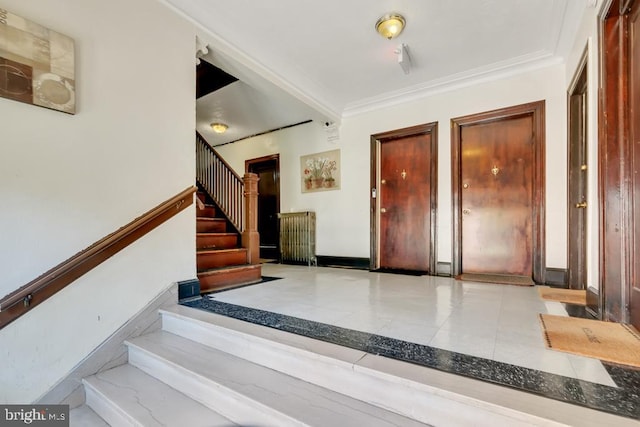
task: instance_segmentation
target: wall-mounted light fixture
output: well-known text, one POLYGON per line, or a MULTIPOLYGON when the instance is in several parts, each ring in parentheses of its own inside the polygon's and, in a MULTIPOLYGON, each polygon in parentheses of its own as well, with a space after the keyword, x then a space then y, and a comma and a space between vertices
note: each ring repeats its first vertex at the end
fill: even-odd
POLYGON ((228 125, 219 122, 215 122, 210 125, 213 131, 216 133, 222 134, 223 133, 228 129, 228 125))
POLYGON ((403 30, 405 26, 406 22, 404 17, 397 13, 388 13, 383 16, 376 22, 375 27, 377 32, 385 38, 390 39, 397 37, 403 30))

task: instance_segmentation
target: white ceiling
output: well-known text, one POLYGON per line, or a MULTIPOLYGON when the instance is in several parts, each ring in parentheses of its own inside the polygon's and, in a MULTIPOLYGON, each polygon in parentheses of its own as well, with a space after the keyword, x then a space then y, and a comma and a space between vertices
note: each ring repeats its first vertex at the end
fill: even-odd
MULTIPOLYGON (((238 85, 244 93, 251 91, 248 84, 269 99, 274 92, 280 101, 288 98, 289 105, 282 107, 282 114, 291 114, 290 124, 301 120, 295 113, 308 108, 308 118, 339 121, 343 117, 420 96, 455 85, 462 85, 474 80, 563 61, 570 48, 583 12, 590 0, 339 0, 163 0, 198 24, 200 36, 211 50, 206 59, 244 82, 238 85), (381 15, 393 11, 401 13, 408 21, 404 31, 397 39, 387 40, 375 33, 374 24, 381 15), (412 63, 411 72, 406 76, 398 63, 395 51, 402 42, 408 45, 412 63)), ((221 113, 227 108, 236 108, 234 115, 242 113, 232 104, 239 98, 226 93, 216 100, 216 92, 208 96, 216 106, 208 107, 206 114, 221 113)), ((263 100, 268 106, 266 113, 273 114, 281 107, 263 100)), ((245 118, 257 121, 260 114, 253 111, 245 118)))

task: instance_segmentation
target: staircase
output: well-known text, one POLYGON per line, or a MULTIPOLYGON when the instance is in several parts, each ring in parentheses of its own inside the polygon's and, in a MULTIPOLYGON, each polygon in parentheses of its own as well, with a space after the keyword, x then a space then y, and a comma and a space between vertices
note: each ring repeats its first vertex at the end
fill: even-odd
MULTIPOLYGON (((348 389, 353 379, 343 374, 352 370, 352 361, 318 355, 303 349, 300 343, 289 345, 263 338, 265 333, 270 334, 273 330, 190 308, 177 305, 161 311, 162 330, 127 341, 128 363, 84 379, 86 405, 71 411, 71 425, 122 426, 130 425, 151 426, 339 426, 425 426, 422 422, 314 383, 305 377, 323 377, 337 381, 337 389, 348 389), (258 335, 251 331, 252 326, 258 327, 258 335)), ((290 339, 303 338, 284 333, 290 339)))
POLYGON ((197 196, 199 200, 196 209, 196 253, 198 277, 202 293, 258 282, 261 278, 261 264, 249 264, 248 249, 240 247, 241 237, 229 224, 226 218, 217 216, 218 211, 209 197, 202 191, 198 191, 197 196))
POLYGON ((257 213, 258 179, 257 175, 248 173, 244 177, 240 177, 205 140, 201 135, 196 132, 196 180, 199 187, 196 212, 197 220, 197 267, 201 293, 224 289, 257 282, 261 280, 261 271, 259 255, 259 235, 257 229, 257 213))
POLYGON ((87 404, 70 411, 71 426, 258 426, 400 426, 409 427, 429 425, 446 426, 504 426, 627 425, 622 421, 633 421, 490 384, 479 385, 476 380, 456 376, 403 362, 187 307, 175 305, 160 311, 163 329, 127 341, 128 363, 83 379, 87 404))

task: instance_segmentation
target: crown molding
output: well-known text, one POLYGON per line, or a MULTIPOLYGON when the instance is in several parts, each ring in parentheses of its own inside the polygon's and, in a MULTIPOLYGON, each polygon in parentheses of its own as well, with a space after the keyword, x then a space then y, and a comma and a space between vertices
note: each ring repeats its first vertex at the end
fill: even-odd
POLYGON ((350 117, 365 113, 432 96, 437 94, 471 86, 481 83, 493 81, 510 77, 555 65, 563 63, 563 59, 552 54, 547 51, 542 51, 526 55, 456 74, 433 80, 401 90, 382 94, 378 96, 365 99, 347 104, 342 114, 343 118, 350 117))

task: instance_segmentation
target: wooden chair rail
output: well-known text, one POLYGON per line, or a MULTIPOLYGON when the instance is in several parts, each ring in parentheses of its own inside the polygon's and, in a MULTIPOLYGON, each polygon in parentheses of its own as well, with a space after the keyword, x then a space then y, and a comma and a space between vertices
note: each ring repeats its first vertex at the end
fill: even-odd
POLYGON ((51 269, 32 281, 6 296, 0 300, 0 329, 30 310, 121 250, 145 235, 192 204, 196 187, 189 187, 175 196, 167 200, 134 220, 51 269))

